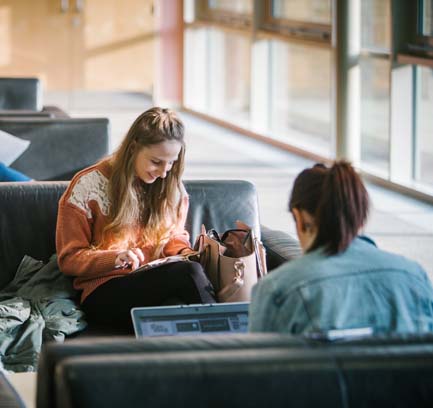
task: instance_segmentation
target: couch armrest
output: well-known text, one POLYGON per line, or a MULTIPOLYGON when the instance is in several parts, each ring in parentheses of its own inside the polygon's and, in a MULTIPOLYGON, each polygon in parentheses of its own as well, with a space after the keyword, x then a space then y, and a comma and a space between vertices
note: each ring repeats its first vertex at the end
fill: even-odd
POLYGON ((50 112, 42 110, 43 111, 21 110, 0 110, 0 118, 2 119, 15 118, 50 118, 55 116, 50 112))
POLYGON ((298 240, 297 240, 287 233, 279 230, 273 230, 261 224, 261 239, 266 250, 268 272, 284 263, 302 255, 302 251, 298 240))
POLYGON ((0 119, 0 129, 20 138, 31 141, 29 148, 10 166, 36 180, 68 180, 78 171, 93 164, 108 154, 109 144, 109 121, 105 118, 28 118, 10 119, 0 119))
POLYGON ((44 106, 41 111, 27 110, 22 109, 6 110, 0 110, 0 119, 17 118, 69 118, 70 116, 65 112, 61 109, 55 106, 44 106))

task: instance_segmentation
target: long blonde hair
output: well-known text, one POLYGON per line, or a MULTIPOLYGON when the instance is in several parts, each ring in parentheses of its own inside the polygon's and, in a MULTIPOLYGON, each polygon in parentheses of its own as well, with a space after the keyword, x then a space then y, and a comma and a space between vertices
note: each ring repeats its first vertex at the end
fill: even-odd
POLYGON ((154 247, 152 259, 160 257, 164 246, 175 229, 180 216, 182 200, 186 194, 181 179, 183 173, 185 149, 184 138, 184 125, 173 110, 154 107, 144 112, 135 120, 122 143, 111 159, 112 173, 109 179, 108 196, 111 204, 108 217, 109 221, 103 232, 101 247, 108 247, 112 243, 133 246, 150 245, 154 247), (135 175, 135 163, 136 157, 141 148, 158 144, 165 141, 178 141, 181 145, 180 153, 172 168, 164 179, 159 178, 151 184, 144 183, 135 175), (140 232, 137 239, 137 227, 140 232))

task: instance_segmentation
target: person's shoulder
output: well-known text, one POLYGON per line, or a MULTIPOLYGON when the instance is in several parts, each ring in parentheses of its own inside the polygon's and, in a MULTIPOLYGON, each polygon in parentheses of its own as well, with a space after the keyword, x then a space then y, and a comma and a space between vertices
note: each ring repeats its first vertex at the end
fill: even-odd
POLYGON ((110 162, 106 159, 99 162, 78 172, 71 181, 65 193, 62 198, 61 203, 69 203, 88 213, 89 209, 88 203, 90 200, 94 200, 98 203, 102 210, 108 210, 109 204, 107 194, 108 185, 111 168, 110 162))
POLYGON ((402 271, 424 278, 424 274, 426 277, 426 272, 419 263, 402 255, 382 249, 365 241, 357 239, 358 248, 361 248, 360 254, 366 267, 370 266, 375 269, 402 271))
POLYGON ((284 263, 267 274, 262 280, 264 284, 274 288, 282 288, 286 287, 295 288, 306 283, 311 277, 311 271, 320 271, 322 257, 320 252, 314 251, 314 252, 305 254, 297 258, 284 263))
POLYGON ((411 273, 418 274, 421 272, 425 272, 421 265, 417 262, 411 259, 410 259, 403 255, 383 250, 378 248, 378 252, 380 255, 383 264, 398 269, 402 269, 406 271, 411 273))

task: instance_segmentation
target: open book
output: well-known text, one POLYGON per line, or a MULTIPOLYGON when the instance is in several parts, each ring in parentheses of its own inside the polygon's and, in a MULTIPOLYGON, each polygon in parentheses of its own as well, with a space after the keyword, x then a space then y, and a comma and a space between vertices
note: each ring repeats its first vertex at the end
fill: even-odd
POLYGON ((167 264, 176 262, 185 261, 189 261, 198 260, 198 252, 191 252, 193 253, 175 255, 157 259, 153 261, 147 263, 134 270, 133 273, 134 273, 151 269, 167 264))

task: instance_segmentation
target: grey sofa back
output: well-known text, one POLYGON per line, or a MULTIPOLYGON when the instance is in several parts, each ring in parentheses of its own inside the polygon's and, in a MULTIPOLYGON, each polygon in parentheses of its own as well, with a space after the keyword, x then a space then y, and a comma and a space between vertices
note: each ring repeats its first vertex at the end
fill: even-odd
POLYGON ((14 78, 2 77, 0 80, 0 110, 23 110, 40 111, 42 108, 42 89, 40 81, 38 78, 14 78))
MULTIPOLYGON (((167 352, 184 352, 199 351, 206 353, 212 350, 231 350, 276 348, 299 347, 303 342, 295 338, 282 335, 266 334, 256 334, 252 335, 218 336, 208 336, 180 337, 175 338, 169 337, 147 338, 142 341, 125 337, 104 337, 70 340, 62 344, 56 343, 48 343, 44 345, 39 361, 37 383, 37 408, 48 408, 61 407, 56 402, 56 372, 64 361, 75 357, 86 358, 97 356, 104 356, 104 359, 108 359, 112 356, 143 355, 154 355, 161 356, 167 352)), ((109 381, 110 386, 115 385, 109 381)))
POLYGON ((36 180, 68 180, 78 171, 94 163, 107 154, 109 150, 109 120, 104 118, 0 118, 0 129, 13 135, 31 142, 28 149, 10 166, 36 180))
MULTIPOLYGON (((0 183, 0 289, 13 279, 18 266, 24 255, 29 255, 36 259, 46 261, 55 251, 55 233, 58 202, 60 197, 67 187, 68 182, 31 182, 29 183, 0 183)), ((214 228, 221 231, 234 227, 234 222, 239 219, 254 227, 259 234, 259 218, 257 197, 255 188, 250 182, 231 180, 227 181, 219 180, 217 181, 186 181, 185 185, 190 197, 190 209, 188 215, 186 227, 190 234, 193 241, 197 235, 203 222, 208 228, 214 228)))
POLYGON ((113 338, 90 339, 71 341, 64 344, 46 344, 41 355, 37 387, 37 408, 68 407, 169 407, 175 406, 202 407, 333 407, 429 407, 433 397, 433 335, 377 337, 332 343, 326 343, 280 334, 248 334, 237 335, 170 338, 148 338, 140 340, 113 338))

